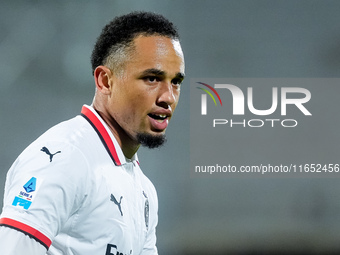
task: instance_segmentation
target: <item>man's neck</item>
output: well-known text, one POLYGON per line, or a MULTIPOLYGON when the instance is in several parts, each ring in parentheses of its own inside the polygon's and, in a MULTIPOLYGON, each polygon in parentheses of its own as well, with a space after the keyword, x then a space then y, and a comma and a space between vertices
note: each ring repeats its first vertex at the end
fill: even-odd
POLYGON ((102 108, 99 106, 94 102, 93 107, 95 110, 100 116, 108 126, 110 130, 115 137, 119 145, 120 146, 125 157, 131 159, 138 150, 140 146, 140 144, 132 139, 131 138, 119 125, 112 117, 104 113, 106 112, 100 109, 102 108))

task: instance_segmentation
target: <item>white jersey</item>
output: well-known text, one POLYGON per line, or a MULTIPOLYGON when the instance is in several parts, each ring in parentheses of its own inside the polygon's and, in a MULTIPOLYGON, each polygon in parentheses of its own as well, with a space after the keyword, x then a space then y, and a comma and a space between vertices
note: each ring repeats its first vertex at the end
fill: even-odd
POLYGON ((25 149, 12 166, 7 175, 4 198, 4 205, 0 220, 0 225, 16 229, 30 236, 47 248, 47 254, 90 255, 104 255, 157 254, 155 229, 157 224, 157 216, 158 204, 156 192, 153 185, 141 171, 136 154, 130 161, 125 158, 115 138, 105 123, 91 106, 83 106, 82 115, 61 123, 50 129, 25 149))

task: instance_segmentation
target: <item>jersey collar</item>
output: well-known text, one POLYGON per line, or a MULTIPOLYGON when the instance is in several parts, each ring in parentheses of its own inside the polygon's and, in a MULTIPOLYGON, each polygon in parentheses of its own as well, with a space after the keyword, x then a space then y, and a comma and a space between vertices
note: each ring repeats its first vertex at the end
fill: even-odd
MULTIPOLYGON (((105 148, 115 164, 115 165, 119 166, 123 164, 127 163, 124 155, 116 139, 110 130, 107 125, 97 112, 95 111, 93 107, 86 105, 85 104, 82 108, 81 114, 91 125, 97 133, 105 148)), ((131 160, 139 162, 138 161, 136 153, 131 160)))

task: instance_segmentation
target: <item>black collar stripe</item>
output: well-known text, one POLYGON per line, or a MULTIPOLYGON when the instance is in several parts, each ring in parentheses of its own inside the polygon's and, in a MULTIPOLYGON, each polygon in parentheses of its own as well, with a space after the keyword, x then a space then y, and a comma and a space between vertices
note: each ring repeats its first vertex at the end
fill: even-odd
POLYGON ((103 144, 113 161, 114 161, 115 165, 120 166, 121 164, 119 158, 112 140, 109 134, 104 126, 94 113, 89 109, 87 107, 83 106, 81 113, 82 116, 90 123, 97 133, 103 144))

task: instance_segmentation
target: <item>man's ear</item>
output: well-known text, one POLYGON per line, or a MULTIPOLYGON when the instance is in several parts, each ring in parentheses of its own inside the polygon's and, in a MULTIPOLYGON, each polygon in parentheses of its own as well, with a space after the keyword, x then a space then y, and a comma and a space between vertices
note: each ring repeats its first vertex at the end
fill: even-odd
POLYGON ((98 66, 94 71, 94 77, 97 90, 101 93, 107 95, 111 93, 112 86, 112 82, 110 79, 112 75, 112 73, 110 69, 108 67, 104 66, 100 65, 102 66, 98 66))

